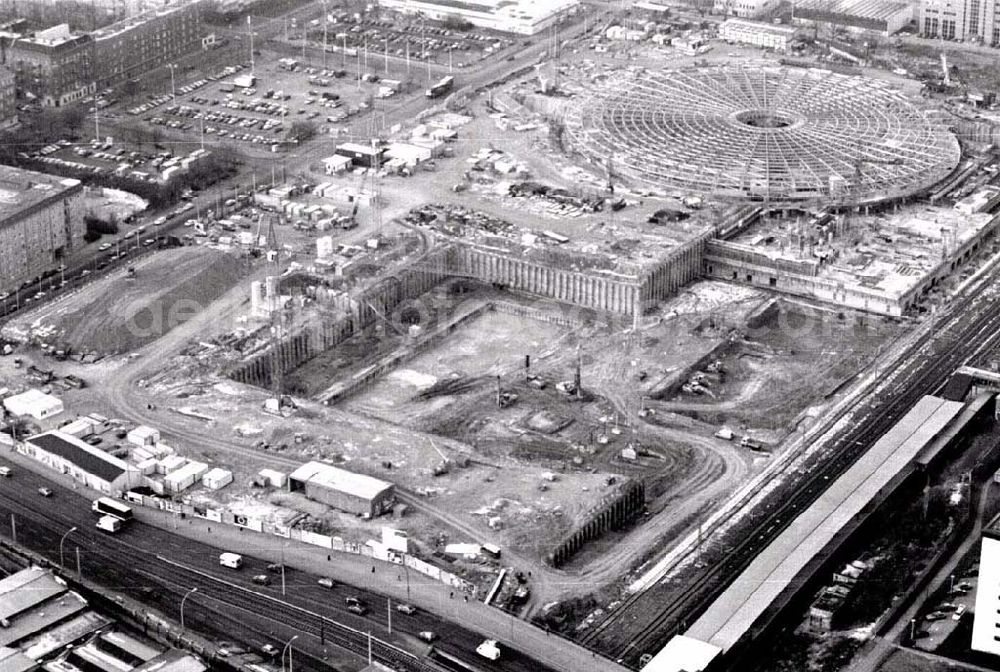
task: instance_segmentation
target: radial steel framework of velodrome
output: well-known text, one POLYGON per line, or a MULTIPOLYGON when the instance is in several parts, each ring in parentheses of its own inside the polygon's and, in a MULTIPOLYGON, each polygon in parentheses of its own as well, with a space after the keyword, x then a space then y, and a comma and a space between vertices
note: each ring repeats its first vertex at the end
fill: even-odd
POLYGON ((616 72, 576 99, 566 113, 565 126, 571 145, 595 164, 612 164, 616 174, 650 187, 724 197, 779 201, 819 200, 835 203, 869 203, 912 196, 939 182, 955 169, 961 158, 960 146, 939 112, 932 111, 885 82, 864 77, 843 75, 823 70, 747 64, 672 70, 633 70, 616 72))

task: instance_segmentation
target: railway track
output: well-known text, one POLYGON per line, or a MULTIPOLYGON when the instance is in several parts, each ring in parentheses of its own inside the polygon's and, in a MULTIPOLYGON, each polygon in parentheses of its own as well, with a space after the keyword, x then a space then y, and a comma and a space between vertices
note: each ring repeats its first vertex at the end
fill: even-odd
POLYGON ((608 618, 580 639, 581 643, 593 648, 601 648, 606 655, 636 669, 643 653, 655 653, 666 640, 683 630, 711 604, 752 560, 758 551, 767 545, 791 523, 799 512, 811 505, 839 475, 845 471, 923 395, 939 389, 950 373, 975 352, 988 346, 1000 338, 1000 307, 987 307, 969 317, 977 297, 966 296, 951 307, 949 324, 937 333, 930 330, 907 350, 904 358, 912 363, 904 371, 904 377, 893 386, 899 393, 888 395, 886 402, 878 401, 846 432, 836 439, 828 453, 796 483, 771 496, 740 542, 729 550, 724 561, 706 567, 690 580, 683 592, 673 601, 666 605, 640 634, 614 633, 613 628, 627 614, 648 609, 644 592, 633 595, 608 618), (926 347, 933 351, 926 359, 920 356, 926 347))
MULTIPOLYGON (((234 609, 285 626, 294 626, 296 631, 313 637, 317 645, 329 644, 366 658, 370 651, 372 658, 403 672, 441 672, 441 667, 361 631, 347 626, 327 617, 267 595, 212 576, 199 570, 185 566, 116 537, 111 537, 78 527, 72 542, 88 559, 88 566, 96 561, 110 570, 120 583, 115 587, 125 588, 135 584, 160 586, 176 596, 178 600, 192 588, 197 586, 199 606, 209 609, 226 618, 226 610, 234 609), (204 604, 207 599, 222 605, 223 609, 212 609, 204 604)), ((31 522, 35 549, 56 563, 60 560, 59 539, 73 526, 74 520, 25 506, 15 496, 0 490, 0 503, 20 519, 31 522)))

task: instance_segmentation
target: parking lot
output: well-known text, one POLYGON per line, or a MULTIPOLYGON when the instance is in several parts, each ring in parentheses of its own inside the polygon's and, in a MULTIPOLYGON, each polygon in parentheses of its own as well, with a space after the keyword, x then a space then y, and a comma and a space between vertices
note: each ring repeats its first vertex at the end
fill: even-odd
POLYGON ((936 651, 958 626, 963 617, 968 613, 970 618, 975 602, 975 589, 978 577, 972 576, 952 578, 949 586, 944 587, 948 590, 946 599, 928 603, 929 612, 925 614, 914 629, 914 647, 927 651, 936 651))
POLYGON ((289 136, 296 122, 309 122, 319 134, 337 134, 351 117, 371 110, 375 100, 396 96, 401 82, 381 79, 372 73, 363 73, 361 78, 342 69, 312 67, 264 51, 264 56, 258 59, 251 79, 248 66, 236 64, 192 84, 177 87, 176 98, 170 93, 151 95, 147 102, 128 109, 128 114, 138 117, 151 126, 186 134, 197 140, 204 136, 205 146, 228 141, 243 149, 274 152, 293 142, 289 136))
MULTIPOLYGON (((390 57, 403 58, 409 53, 410 59, 421 62, 425 60, 443 64, 451 63, 460 68, 496 54, 515 44, 515 39, 508 35, 482 30, 459 30, 445 26, 441 22, 423 21, 418 18, 384 10, 377 12, 352 13, 345 11, 329 14, 326 29, 328 50, 336 52, 346 51, 348 56, 354 57, 357 51, 366 47, 376 56, 384 56, 387 50, 390 57)), ((304 26, 296 25, 288 37, 289 42, 301 41, 303 29, 310 44, 322 48, 324 35, 322 19, 315 19, 304 26)))

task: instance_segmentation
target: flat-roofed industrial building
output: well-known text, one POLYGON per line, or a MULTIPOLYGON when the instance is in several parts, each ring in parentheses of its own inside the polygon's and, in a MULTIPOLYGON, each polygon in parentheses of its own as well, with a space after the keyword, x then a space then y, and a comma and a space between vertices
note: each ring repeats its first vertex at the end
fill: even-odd
POLYGON ((526 35, 533 35, 549 28, 579 5, 577 0, 379 0, 379 6, 409 14, 418 14, 434 20, 443 20, 453 17, 459 17, 478 27, 504 32, 526 35))
POLYGON ((869 31, 888 36, 897 32, 915 19, 914 4, 895 0, 804 0, 793 4, 793 22, 798 24, 823 23, 858 31, 869 31))
POLYGON ((107 494, 113 494, 130 490, 143 484, 143 475, 137 468, 90 445, 73 436, 57 431, 51 431, 28 438, 22 445, 19 450, 56 471, 69 476, 86 486, 107 494))

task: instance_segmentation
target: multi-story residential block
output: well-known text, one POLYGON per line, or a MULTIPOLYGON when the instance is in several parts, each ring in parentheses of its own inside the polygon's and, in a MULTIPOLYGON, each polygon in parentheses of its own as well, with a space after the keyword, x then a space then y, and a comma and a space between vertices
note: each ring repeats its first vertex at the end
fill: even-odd
POLYGON ((40 102, 43 106, 58 107, 77 101, 94 92, 95 88, 92 73, 93 44, 90 36, 72 34, 68 24, 61 24, 26 37, 13 37, 5 51, 5 65, 15 72, 18 96, 40 102))
POLYGON ((171 62, 203 48, 202 31, 200 24, 200 1, 150 10, 87 34, 73 34, 66 23, 26 36, 14 34, 4 37, 4 64, 15 72, 18 97, 40 101, 43 106, 57 107, 78 101, 105 87, 115 85, 171 62))
POLYGON ((94 75, 100 88, 115 84, 162 66, 202 48, 202 28, 200 24, 200 2, 192 2, 187 4, 148 11, 91 33, 94 44, 94 75))
POLYGON ((78 180, 65 178, 7 166, 0 166, 0 289, 9 290, 22 281, 35 277, 47 270, 57 267, 70 252, 83 245, 85 229, 82 210, 78 202, 82 192, 82 185, 78 180))

